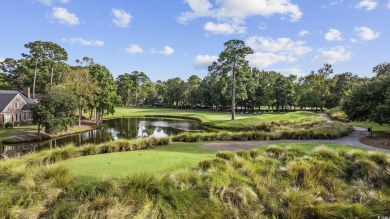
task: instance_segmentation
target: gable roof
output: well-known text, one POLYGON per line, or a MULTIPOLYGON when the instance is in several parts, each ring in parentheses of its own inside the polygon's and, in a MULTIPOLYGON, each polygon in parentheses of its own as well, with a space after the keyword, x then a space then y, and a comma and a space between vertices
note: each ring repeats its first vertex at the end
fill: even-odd
POLYGON ((0 90, 0 111, 1 113, 18 94, 21 98, 22 98, 25 103, 26 101, 26 109, 24 106, 22 110, 27 110, 31 105, 37 103, 32 99, 27 97, 22 93, 18 91, 8 90, 0 90))

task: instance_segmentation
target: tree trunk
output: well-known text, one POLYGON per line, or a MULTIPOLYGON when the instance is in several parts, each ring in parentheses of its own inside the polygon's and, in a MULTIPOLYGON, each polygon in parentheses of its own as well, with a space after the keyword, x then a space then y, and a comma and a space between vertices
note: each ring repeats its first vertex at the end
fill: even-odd
POLYGON ((236 90, 235 83, 235 75, 234 68, 233 66, 233 71, 232 73, 233 77, 232 92, 232 117, 231 117, 232 119, 230 120, 235 120, 235 88, 236 90))
POLYGON ((53 78, 54 68, 52 65, 51 70, 51 77, 50 84, 54 83, 53 82, 53 78))
POLYGON ((35 90, 36 80, 37 72, 38 68, 37 70, 38 63, 38 59, 36 59, 35 68, 34 73, 33 88, 33 98, 35 101, 35 90))
POLYGON ((89 120, 93 119, 92 118, 94 109, 91 109, 90 112, 89 120))
POLYGON ((82 110, 82 107, 79 107, 79 115, 78 122, 78 126, 81 126, 82 110))

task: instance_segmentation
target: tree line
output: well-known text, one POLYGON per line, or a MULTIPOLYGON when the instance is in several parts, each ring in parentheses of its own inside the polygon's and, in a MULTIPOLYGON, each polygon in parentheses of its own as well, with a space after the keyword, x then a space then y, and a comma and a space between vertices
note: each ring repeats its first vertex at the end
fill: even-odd
MULTIPOLYGON (((26 86, 33 86, 33 96, 36 92, 47 96, 56 94, 58 99, 67 97, 64 93, 71 94, 78 111, 80 123, 82 113, 88 113, 90 119, 94 114, 98 125, 102 121, 103 115, 114 112, 115 106, 120 105, 124 106, 141 107, 151 106, 216 110, 220 111, 231 110, 233 120, 235 111, 258 111, 266 108, 277 112, 286 110, 307 109, 323 110, 327 108, 342 106, 351 118, 376 119, 374 120, 389 123, 381 113, 370 113, 375 108, 379 112, 387 112, 390 94, 389 85, 385 83, 380 90, 381 94, 369 99, 371 103, 364 112, 354 115, 356 111, 352 103, 362 106, 366 105, 359 96, 363 95, 361 89, 367 86, 370 91, 389 76, 390 63, 381 63, 373 68, 376 77, 370 78, 362 78, 349 72, 335 74, 331 64, 326 64, 316 71, 312 71, 307 76, 284 75, 276 71, 268 71, 250 67, 245 57, 254 51, 241 40, 229 40, 224 44, 225 48, 220 54, 218 60, 211 64, 208 69, 208 73, 203 79, 194 74, 187 79, 176 77, 164 81, 160 80, 153 82, 143 71, 134 71, 121 74, 114 80, 113 76, 105 66, 95 63, 92 58, 86 57, 77 59, 74 66, 65 63, 68 58, 67 52, 61 47, 54 43, 37 41, 25 44, 28 53, 22 53, 22 58, 18 60, 8 58, 0 63, 0 89, 21 89, 26 86)), ((54 107, 52 101, 48 101, 46 108, 42 112, 37 110, 36 114, 47 115, 44 111, 54 107)), ((52 113, 59 112, 58 109, 51 109, 52 113)), ((54 124, 62 123, 52 119, 54 124)), ((51 116, 59 119, 60 115, 51 116)), ((62 105, 57 108, 67 108, 62 105)))
POLYGON ((100 125, 103 119, 103 116, 114 112, 115 107, 119 104, 119 97, 117 94, 117 86, 111 73, 105 66, 95 63, 92 58, 86 57, 82 58, 82 61, 76 59, 76 65, 72 66, 65 63, 68 59, 68 55, 65 49, 54 43, 50 42, 35 41, 25 44, 25 48, 29 51, 20 55, 24 58, 18 59, 7 58, 0 63, 0 89, 22 90, 22 88, 27 86, 32 87, 32 99, 39 99, 38 104, 35 104, 32 109, 33 122, 38 123, 38 131, 44 128, 46 133, 54 133, 66 130, 69 126, 73 126, 75 122, 74 112, 78 111, 78 125, 81 125, 81 120, 83 113, 88 113, 91 120, 93 114, 97 125, 100 125), (37 93, 43 95, 38 98, 37 93))

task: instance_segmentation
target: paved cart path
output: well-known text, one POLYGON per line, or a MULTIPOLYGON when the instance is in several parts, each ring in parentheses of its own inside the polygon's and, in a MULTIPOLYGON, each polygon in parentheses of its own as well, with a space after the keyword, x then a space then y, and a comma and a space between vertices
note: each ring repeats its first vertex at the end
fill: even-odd
MULTIPOLYGON (((284 143, 308 143, 306 142, 315 143, 327 143, 340 144, 352 146, 363 149, 373 150, 385 152, 390 152, 390 150, 374 147, 361 143, 359 140, 366 135, 367 129, 359 127, 354 126, 354 131, 349 135, 338 139, 320 140, 280 140, 258 141, 227 141, 208 143, 201 145, 202 148, 207 150, 226 151, 249 150, 261 146, 273 144, 284 143)), ((323 113, 319 113, 322 117, 326 118, 330 122, 332 122, 331 118, 327 114, 323 113)))

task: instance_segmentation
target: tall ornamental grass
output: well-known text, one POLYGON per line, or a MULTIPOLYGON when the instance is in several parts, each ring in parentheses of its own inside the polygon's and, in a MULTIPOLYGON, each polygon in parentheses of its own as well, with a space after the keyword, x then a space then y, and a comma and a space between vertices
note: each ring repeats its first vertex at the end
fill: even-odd
MULTIPOLYGON (((70 172, 57 164, 47 164, 54 160, 69 156, 56 150, 54 158, 48 158, 31 165, 31 159, 23 159, 0 162, 0 218, 211 218, 375 218, 381 215, 390 215, 390 155, 378 152, 366 152, 358 150, 347 150, 335 151, 323 146, 316 148, 310 153, 305 153, 299 146, 283 148, 270 145, 264 152, 258 150, 231 152, 219 152, 214 159, 202 161, 196 167, 165 174, 151 175, 139 172, 126 175, 120 179, 112 179, 104 176, 98 180, 88 181, 74 177, 70 172)), ((95 153, 113 150, 124 150, 102 144, 95 153)), ((123 149, 128 145, 122 142, 123 149)), ((139 145, 148 145, 146 141, 139 145)))

